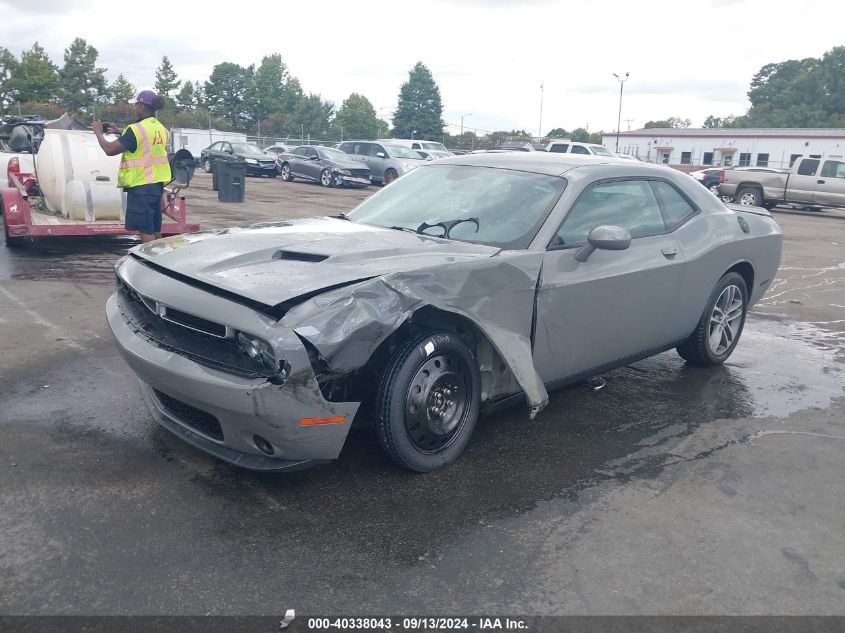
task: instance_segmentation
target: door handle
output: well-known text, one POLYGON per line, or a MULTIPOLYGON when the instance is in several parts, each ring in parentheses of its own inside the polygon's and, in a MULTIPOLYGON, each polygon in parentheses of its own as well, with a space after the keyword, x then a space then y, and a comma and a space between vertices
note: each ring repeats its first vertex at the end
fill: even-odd
POLYGON ((820 180, 822 179, 818 180, 817 179, 817 184, 825 184, 825 180, 820 180))
POLYGON ((678 253, 678 248, 673 246, 667 246, 662 248, 661 252, 666 258, 671 259, 675 257, 678 253))

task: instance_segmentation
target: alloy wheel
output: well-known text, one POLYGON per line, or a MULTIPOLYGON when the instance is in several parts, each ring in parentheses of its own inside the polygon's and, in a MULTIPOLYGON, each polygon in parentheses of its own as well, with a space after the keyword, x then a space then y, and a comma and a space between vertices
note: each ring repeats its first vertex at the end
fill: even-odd
POLYGON ((724 289, 715 303, 711 314, 708 335, 709 346, 714 355, 720 356, 730 349, 739 333, 742 321, 744 302, 742 292, 736 285, 729 285, 724 289))

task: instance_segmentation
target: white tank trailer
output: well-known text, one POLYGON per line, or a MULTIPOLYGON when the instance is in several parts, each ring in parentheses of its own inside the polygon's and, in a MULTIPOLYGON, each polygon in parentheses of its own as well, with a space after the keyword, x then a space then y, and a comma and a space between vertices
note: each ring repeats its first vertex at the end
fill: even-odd
POLYGON ((97 220, 123 220, 125 204, 123 191, 116 186, 120 156, 107 156, 100 147, 93 132, 77 130, 45 129, 45 135, 36 157, 37 179, 45 202, 49 210, 71 219, 91 222, 97 220))

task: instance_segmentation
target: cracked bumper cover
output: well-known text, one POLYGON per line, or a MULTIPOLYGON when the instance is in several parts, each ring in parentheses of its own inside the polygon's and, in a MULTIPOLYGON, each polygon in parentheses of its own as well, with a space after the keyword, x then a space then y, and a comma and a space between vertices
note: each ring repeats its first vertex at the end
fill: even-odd
POLYGON ((106 308, 108 322, 121 355, 141 380, 141 391, 148 408, 157 422, 190 444, 225 461, 248 469, 264 471, 294 469, 337 458, 344 443, 359 403, 350 402, 342 403, 328 402, 323 398, 304 347, 296 335, 285 327, 276 332, 276 343, 283 342, 286 358, 293 368, 285 385, 273 385, 263 378, 247 378, 208 367, 155 345, 128 325, 119 308, 117 295, 113 294, 108 300, 106 308), (223 436, 222 440, 211 437, 165 405, 155 391, 216 418, 223 436), (299 425, 300 418, 321 418, 343 416, 344 423, 307 426, 299 425), (254 439, 255 434, 269 442, 273 449, 273 457, 259 450, 254 439))

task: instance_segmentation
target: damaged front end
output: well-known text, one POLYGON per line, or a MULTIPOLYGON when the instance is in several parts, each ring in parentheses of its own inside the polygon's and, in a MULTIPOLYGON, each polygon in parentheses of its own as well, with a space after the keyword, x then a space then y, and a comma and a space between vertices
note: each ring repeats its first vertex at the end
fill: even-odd
POLYGON ((346 395, 347 386, 360 379, 361 367, 376 371, 397 341, 409 337, 416 329, 449 329, 462 334, 474 344, 483 379, 482 401, 489 403, 521 391, 525 393, 532 419, 548 402, 548 394, 533 365, 532 340, 534 298, 542 258, 535 253, 503 252, 494 257, 465 262, 458 266, 442 265, 427 269, 393 273, 320 294, 288 310, 279 323, 290 328, 307 344, 325 394, 346 395))

